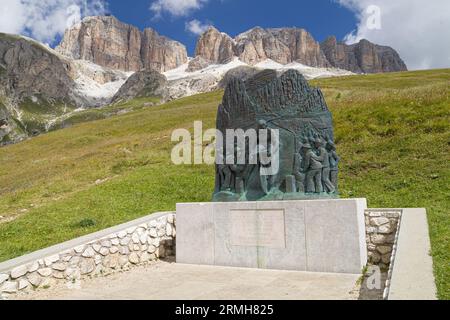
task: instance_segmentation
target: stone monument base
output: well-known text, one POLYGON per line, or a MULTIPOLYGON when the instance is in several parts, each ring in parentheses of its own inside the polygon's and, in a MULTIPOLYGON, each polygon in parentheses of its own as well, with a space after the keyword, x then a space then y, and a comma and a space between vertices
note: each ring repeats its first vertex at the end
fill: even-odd
POLYGON ((348 273, 359 274, 367 263, 367 251, 366 246, 364 212, 367 207, 366 199, 328 199, 326 200, 306 200, 284 201, 196 203, 182 203, 177 205, 176 263, 210 265, 319 272, 348 273))

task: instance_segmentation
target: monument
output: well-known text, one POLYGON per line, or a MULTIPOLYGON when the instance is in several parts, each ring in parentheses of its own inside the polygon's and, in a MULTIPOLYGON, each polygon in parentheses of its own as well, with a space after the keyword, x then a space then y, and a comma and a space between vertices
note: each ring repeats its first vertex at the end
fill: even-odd
POLYGON ((261 175, 262 162, 260 158, 264 147, 270 155, 271 144, 263 146, 258 136, 256 143, 249 143, 250 135, 239 137, 218 149, 217 157, 227 160, 238 151, 245 153, 243 163, 236 163, 236 157, 230 162, 216 164, 216 184, 213 201, 295 200, 329 198, 336 198, 338 194, 337 178, 339 157, 337 156, 334 140, 332 117, 321 91, 316 88, 311 88, 303 76, 295 70, 290 70, 279 76, 275 70, 265 70, 246 81, 235 78, 231 80, 226 88, 222 103, 219 107, 216 126, 220 132, 225 133, 229 130, 247 130, 252 129, 256 131, 263 129, 277 130, 279 140, 276 146, 279 153, 279 170, 271 175, 261 175), (250 164, 250 158, 253 154, 255 161, 250 164))
POLYGON ((218 132, 227 138, 216 149, 216 180, 212 203, 177 203, 177 263, 183 263, 320 272, 360 273, 367 262, 364 216, 364 211, 367 207, 366 199, 338 199, 338 157, 335 145, 332 117, 321 90, 311 87, 298 71, 291 70, 281 73, 271 70, 264 70, 246 79, 232 78, 227 85, 222 102, 218 109, 217 122, 218 132))

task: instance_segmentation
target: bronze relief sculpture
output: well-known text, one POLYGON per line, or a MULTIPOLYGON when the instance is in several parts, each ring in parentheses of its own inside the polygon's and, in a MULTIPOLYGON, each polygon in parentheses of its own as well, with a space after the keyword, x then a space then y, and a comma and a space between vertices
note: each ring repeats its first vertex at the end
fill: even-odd
POLYGON ((217 130, 227 137, 227 141, 217 149, 216 180, 213 201, 221 202, 226 201, 292 200, 330 198, 338 198, 338 167, 339 159, 335 148, 332 117, 320 89, 311 87, 299 71, 289 70, 280 74, 273 70, 264 70, 245 80, 231 78, 225 90, 222 104, 218 107, 217 130), (234 136, 230 139, 229 134, 234 132, 234 136))

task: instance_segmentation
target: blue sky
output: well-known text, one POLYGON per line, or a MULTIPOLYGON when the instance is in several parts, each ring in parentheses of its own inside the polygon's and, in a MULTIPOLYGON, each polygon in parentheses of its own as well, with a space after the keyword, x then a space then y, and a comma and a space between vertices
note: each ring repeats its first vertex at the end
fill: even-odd
POLYGON ((172 14, 168 11, 162 11, 160 17, 155 18, 155 12, 149 9, 152 1, 146 0, 125 1, 121 0, 109 0, 109 11, 120 20, 135 25, 140 28, 151 27, 155 29, 161 34, 181 42, 187 46, 190 55, 194 53, 197 36, 186 29, 186 23, 195 19, 204 24, 212 24, 221 31, 234 36, 255 26, 268 27, 302 27, 309 31, 317 41, 322 41, 329 35, 336 35, 338 39, 343 39, 345 35, 355 29, 357 21, 353 12, 331 0, 243 0, 211 0, 207 2, 199 9, 189 11, 187 15, 177 16, 172 14))

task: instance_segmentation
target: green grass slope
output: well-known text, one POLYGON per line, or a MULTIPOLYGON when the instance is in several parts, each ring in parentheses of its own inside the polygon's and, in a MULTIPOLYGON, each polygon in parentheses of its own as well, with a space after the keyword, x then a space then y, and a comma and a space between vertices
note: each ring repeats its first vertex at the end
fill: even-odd
MULTIPOLYGON (((210 166, 176 166, 170 163, 170 153, 174 144, 169 140, 173 129, 180 128, 192 129, 194 120, 203 120, 205 129, 214 127, 217 107, 223 92, 214 92, 191 97, 101 120, 78 124, 66 129, 52 132, 19 144, 0 148, 0 216, 0 261, 20 255, 157 211, 174 210, 176 202, 211 200, 214 183, 214 168, 210 166)), ((334 117, 338 151, 341 156, 340 188, 343 197, 367 197, 370 207, 427 207, 432 243, 432 253, 440 299, 450 299, 450 238, 449 191, 450 106, 449 93, 450 69, 325 79, 312 82, 322 88, 334 117)))

